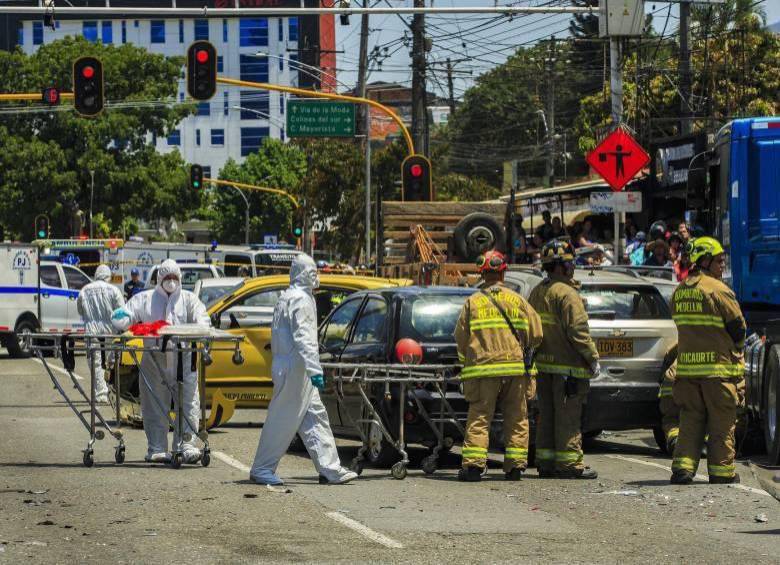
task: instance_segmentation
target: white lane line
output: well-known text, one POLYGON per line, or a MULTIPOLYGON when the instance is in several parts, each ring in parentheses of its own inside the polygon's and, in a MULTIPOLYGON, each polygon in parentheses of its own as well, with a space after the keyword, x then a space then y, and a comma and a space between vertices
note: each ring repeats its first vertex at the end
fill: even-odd
MULTIPOLYGON (((671 468, 654 462, 615 454, 606 454, 607 457, 658 468, 671 473, 671 468)), ((755 494, 766 496, 770 496, 768 493, 762 490, 737 483, 739 484, 730 484, 729 487, 746 491, 755 494)), ((708 475, 696 474, 694 478, 704 481, 709 481, 708 475)))
MULTIPOLYGON (((403 545, 395 540, 373 530, 357 521, 347 517, 339 512, 326 512, 326 516, 355 531, 370 540, 392 549, 402 549, 403 545)), ((234 458, 220 451, 211 451, 211 454, 216 458, 242 472, 249 473, 250 468, 234 458)))
MULTIPOLYGON (((69 375, 68 371, 62 368, 53 365, 49 365, 50 368, 67 376, 69 375)), ((73 371, 73 376, 78 380, 85 380, 83 377, 74 372, 73 371)), ((40 359, 34 358, 32 360, 42 365, 44 364, 40 359)))
POLYGON ((395 540, 377 532, 358 522, 346 516, 339 512, 327 512, 326 516, 343 525, 357 532, 368 539, 391 549, 402 549, 403 545, 395 540))

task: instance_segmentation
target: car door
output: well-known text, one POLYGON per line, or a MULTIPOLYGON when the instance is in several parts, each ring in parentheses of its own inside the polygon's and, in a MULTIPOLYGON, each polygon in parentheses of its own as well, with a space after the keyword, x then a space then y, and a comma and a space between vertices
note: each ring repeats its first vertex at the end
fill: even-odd
POLYGON ((68 314, 69 294, 65 287, 64 278, 61 274, 60 266, 55 264, 43 264, 40 268, 41 287, 40 291, 42 320, 41 327, 43 331, 61 331, 68 327, 68 314))
POLYGON ((62 265, 63 272, 68 291, 67 310, 67 318, 70 329, 79 330, 83 331, 85 328, 84 322, 77 310, 77 300, 81 289, 92 281, 79 269, 66 265, 62 265))

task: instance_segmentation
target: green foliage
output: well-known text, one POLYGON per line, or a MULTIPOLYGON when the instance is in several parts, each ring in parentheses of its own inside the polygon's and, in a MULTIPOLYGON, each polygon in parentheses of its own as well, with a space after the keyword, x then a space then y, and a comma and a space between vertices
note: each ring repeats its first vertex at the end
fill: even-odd
POLYGON ((450 173, 438 178, 435 184, 436 188, 436 199, 447 201, 483 201, 498 198, 501 194, 501 190, 491 185, 479 178, 469 177, 455 173, 450 173))
POLYGON ((199 195, 188 190, 184 164, 178 152, 160 155, 150 143, 150 138, 167 135, 194 107, 175 103, 175 98, 182 60, 166 58, 127 44, 119 46, 91 43, 81 38, 68 38, 42 46, 34 55, 0 51, 0 90, 4 92, 38 92, 45 86, 55 85, 65 92, 71 90, 72 61, 83 55, 97 56, 103 61, 106 99, 122 106, 108 107, 102 115, 93 119, 78 117, 68 101, 53 111, 45 111, 40 102, 24 105, 18 113, 0 114, 0 220, 15 237, 30 239, 34 214, 43 212, 50 214, 53 236, 70 237, 72 215, 77 206, 83 211, 89 210, 91 170, 95 170, 94 211, 102 213, 107 231, 117 234, 128 217, 152 220, 162 217, 186 218, 199 204, 199 195))

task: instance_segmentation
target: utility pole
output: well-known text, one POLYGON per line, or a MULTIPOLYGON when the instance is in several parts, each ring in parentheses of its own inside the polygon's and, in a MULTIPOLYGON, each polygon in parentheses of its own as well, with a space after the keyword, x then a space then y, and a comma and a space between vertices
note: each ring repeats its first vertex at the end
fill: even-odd
POLYGON ((90 206, 89 215, 90 219, 89 228, 89 235, 90 239, 93 239, 93 209, 94 187, 94 180, 95 170, 90 170, 91 181, 90 198, 90 206))
MULTIPOLYGON (((425 103, 426 85, 425 26, 424 14, 414 14, 411 27, 413 36, 412 49, 412 135, 416 153, 427 154, 426 133, 425 125, 427 120, 425 103)), ((414 0, 414 7, 425 8, 425 0, 414 0)))
POLYGON ((556 45, 556 37, 551 35, 549 56, 546 58, 545 65, 547 76, 547 108, 546 112, 547 126, 547 156, 545 174, 548 186, 554 186, 555 164, 555 143, 554 139, 555 131, 555 91, 556 45))
MULTIPOLYGON (((619 127, 622 122, 623 110, 623 84, 621 60, 621 46, 619 37, 610 37, 610 75, 611 97, 611 114, 614 127, 619 127)), ((615 264, 619 264, 621 256, 621 249, 624 248, 625 240, 621 238, 621 232, 625 224, 625 213, 613 211, 614 223, 614 256, 615 264), (622 241, 623 247, 620 246, 622 241)))
POLYGON ((689 45, 690 11, 691 5, 689 0, 681 0, 679 7, 679 40, 680 50, 678 68, 679 75, 680 105, 680 134, 690 134, 692 130, 690 104, 690 98, 691 84, 690 75, 691 55, 689 45))
POLYGON ((447 83, 448 89, 448 99, 450 111, 450 117, 454 116, 455 110, 454 85, 453 80, 453 67, 450 58, 447 58, 446 61, 447 83))
MULTIPOLYGON (((365 156, 365 264, 370 263, 371 241, 371 158, 370 135, 370 106, 361 103, 357 119, 357 133, 365 135, 365 144, 364 148, 365 156)), ((368 63, 369 14, 362 14, 361 19, 361 33, 360 38, 357 95, 362 98, 366 97, 368 63)), ((369 8, 369 0, 364 0, 364 7, 369 8)))

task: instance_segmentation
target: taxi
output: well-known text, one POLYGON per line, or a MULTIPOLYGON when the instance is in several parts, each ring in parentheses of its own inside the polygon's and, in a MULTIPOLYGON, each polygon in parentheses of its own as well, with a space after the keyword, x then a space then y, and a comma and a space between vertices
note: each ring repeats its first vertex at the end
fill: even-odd
MULTIPOLYGON (((206 404, 213 406, 209 427, 224 423, 230 416, 234 408, 266 408, 272 396, 271 362, 271 325, 274 306, 282 292, 289 287, 289 275, 283 274, 248 279, 212 303, 206 305, 213 327, 245 338, 239 348, 243 362, 234 363, 235 352, 232 348, 211 352, 212 362, 206 369, 206 404)), ((404 279, 389 279, 365 276, 330 274, 320 273, 320 287, 314 291, 318 314, 318 324, 349 295, 357 291, 411 285, 412 281, 404 279)), ((138 371, 129 355, 124 355, 120 368, 121 388, 123 392, 122 419, 128 423, 141 423, 140 408, 137 402, 139 386, 138 371)))

